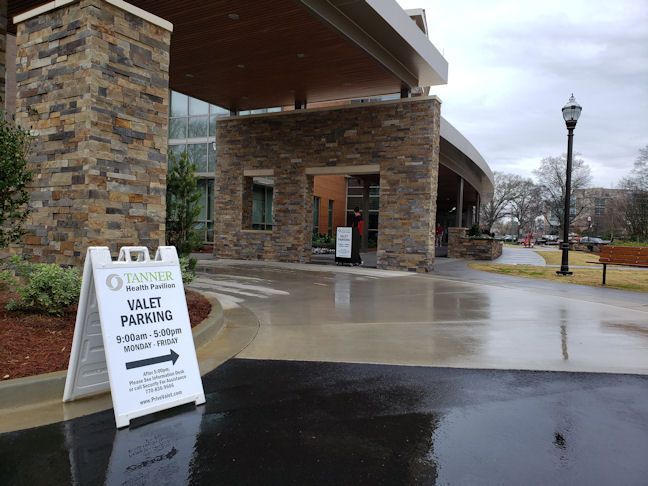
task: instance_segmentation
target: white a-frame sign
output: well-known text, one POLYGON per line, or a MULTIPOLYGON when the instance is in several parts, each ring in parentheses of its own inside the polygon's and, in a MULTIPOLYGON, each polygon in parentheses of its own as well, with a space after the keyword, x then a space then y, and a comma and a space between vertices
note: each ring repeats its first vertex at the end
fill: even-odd
POLYGON ((89 247, 87 251, 72 348, 63 400, 72 401, 78 397, 110 388, 117 428, 128 426, 131 419, 183 404, 194 402, 198 405, 205 402, 205 398, 193 341, 177 252, 175 247, 159 247, 154 260, 150 260, 147 247, 122 247, 118 261, 112 261, 108 247, 89 247))

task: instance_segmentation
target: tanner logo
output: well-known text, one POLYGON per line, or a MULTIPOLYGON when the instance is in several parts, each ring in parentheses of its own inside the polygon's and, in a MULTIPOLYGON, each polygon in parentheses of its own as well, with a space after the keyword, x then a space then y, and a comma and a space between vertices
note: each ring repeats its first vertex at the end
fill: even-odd
POLYGON ((119 276, 115 274, 111 274, 107 276, 106 281, 106 285, 110 290, 117 291, 121 289, 123 285, 123 279, 119 276))
POLYGON ((172 272, 168 271, 145 271, 147 272, 123 273, 126 279, 128 284, 138 284, 147 283, 166 282, 173 280, 172 272))

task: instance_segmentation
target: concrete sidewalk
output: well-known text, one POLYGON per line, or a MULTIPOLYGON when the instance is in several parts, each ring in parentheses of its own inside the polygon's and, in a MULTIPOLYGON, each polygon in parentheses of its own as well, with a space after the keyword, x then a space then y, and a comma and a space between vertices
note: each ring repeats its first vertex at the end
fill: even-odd
POLYGON ((546 265, 545 260, 535 251, 557 251, 554 249, 544 249, 534 248, 514 247, 504 246, 502 254, 500 257, 492 261, 492 263, 502 264, 521 265, 544 266, 546 265))
MULTIPOLYGON (((524 289, 531 291, 540 290, 554 296, 567 296, 587 302, 598 303, 604 302, 613 305, 641 309, 648 309, 648 294, 641 292, 629 291, 597 287, 511 276, 473 270, 467 266, 470 261, 460 259, 436 258, 433 274, 472 282, 524 289)), ((514 265, 549 266, 559 269, 561 265, 547 265, 544 260, 537 252, 548 251, 560 251, 553 248, 538 248, 508 247, 504 246, 502 255, 491 263, 514 265)), ((593 268, 589 267, 570 265, 570 269, 593 268)), ((594 268, 601 270, 599 265, 594 268)), ((624 266, 616 269, 626 269, 624 266)))

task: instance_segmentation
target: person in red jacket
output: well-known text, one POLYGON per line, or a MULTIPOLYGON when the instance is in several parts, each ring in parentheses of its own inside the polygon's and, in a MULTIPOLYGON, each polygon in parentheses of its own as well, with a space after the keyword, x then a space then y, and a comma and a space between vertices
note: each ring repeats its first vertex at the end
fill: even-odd
POLYGON ((353 265, 362 265, 362 261, 360 255, 360 249, 361 237, 363 233, 363 226, 364 224, 362 215, 360 212, 359 207, 354 207, 354 214, 352 222, 352 240, 351 263, 353 265))

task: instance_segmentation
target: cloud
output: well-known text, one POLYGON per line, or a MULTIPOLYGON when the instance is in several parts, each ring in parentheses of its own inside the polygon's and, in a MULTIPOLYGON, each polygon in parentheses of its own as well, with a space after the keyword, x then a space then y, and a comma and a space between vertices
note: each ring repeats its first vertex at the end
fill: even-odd
POLYGON ((528 176, 543 157, 558 155, 566 151, 567 134, 560 110, 572 92, 583 107, 583 113, 575 131, 574 146, 592 169, 594 185, 612 186, 629 172, 640 148, 648 144, 648 2, 622 0, 612 3, 599 0, 524 2, 509 0, 419 1, 399 0, 404 8, 425 7, 431 40, 444 54, 449 63, 449 85, 431 88, 443 100, 442 114, 467 137, 494 170, 508 171, 528 176))

